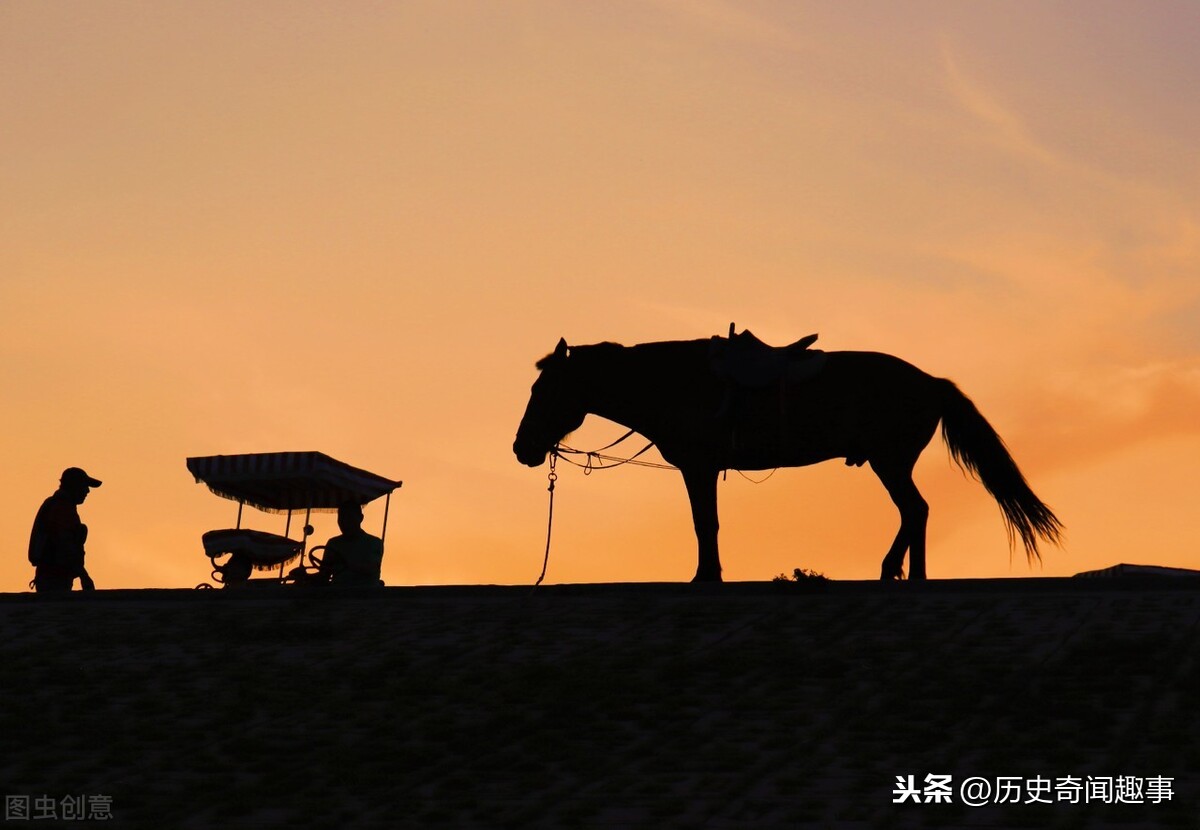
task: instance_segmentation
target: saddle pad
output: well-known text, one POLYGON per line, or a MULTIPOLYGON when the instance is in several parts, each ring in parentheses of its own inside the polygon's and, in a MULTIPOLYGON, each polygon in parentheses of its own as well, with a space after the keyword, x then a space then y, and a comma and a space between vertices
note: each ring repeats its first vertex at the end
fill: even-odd
POLYGON ((807 348, 816 339, 816 335, 811 335, 785 347, 773 347, 764 343, 748 331, 730 338, 713 338, 710 350, 710 360, 713 371, 719 378, 744 387, 759 388, 779 383, 799 383, 815 377, 824 367, 828 356, 822 351, 807 348))

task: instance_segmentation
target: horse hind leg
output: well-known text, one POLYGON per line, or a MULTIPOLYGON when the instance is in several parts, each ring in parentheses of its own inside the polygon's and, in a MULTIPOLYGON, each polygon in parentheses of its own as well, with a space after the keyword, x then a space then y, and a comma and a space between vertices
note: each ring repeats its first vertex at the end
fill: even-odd
POLYGON ((902 526, 898 532, 888 552, 882 562, 880 579, 885 581, 904 579, 903 564, 905 555, 908 549, 907 537, 902 526))
POLYGON ((905 553, 909 555, 909 579, 922 580, 926 578, 925 554, 928 513, 928 505, 918 490, 912 478, 912 471, 915 463, 897 463, 871 459, 871 465, 900 512, 901 525, 893 543, 882 563, 881 579, 897 579, 903 576, 902 566, 905 553))

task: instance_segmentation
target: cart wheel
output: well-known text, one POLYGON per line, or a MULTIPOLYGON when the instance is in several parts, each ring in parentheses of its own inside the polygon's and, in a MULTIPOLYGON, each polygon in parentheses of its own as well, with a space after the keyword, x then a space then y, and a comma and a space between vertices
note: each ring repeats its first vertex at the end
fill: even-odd
POLYGON ((205 582, 197 585, 195 589, 198 590, 211 590, 215 587, 209 583, 205 582))

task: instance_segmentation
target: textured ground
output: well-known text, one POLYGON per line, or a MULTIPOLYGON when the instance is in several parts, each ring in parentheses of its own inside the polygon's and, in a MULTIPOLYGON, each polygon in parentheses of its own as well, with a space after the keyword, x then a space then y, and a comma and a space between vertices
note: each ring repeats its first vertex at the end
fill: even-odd
POLYGON ((919 586, 834 583, 819 591, 781 584, 729 585, 716 590, 640 585, 524 588, 389 589, 361 598, 286 590, 246 592, 107 592, 52 601, 17 594, 0 598, 1 788, 5 795, 110 796, 114 826, 176 828, 272 826, 857 828, 952 827, 1200 827, 1200 717, 1200 590, 1196 581, 1008 580, 919 586), (958 784, 968 776, 1069 776, 1173 776, 1173 799, 1157 804, 1012 804, 970 809, 959 802, 958 784), (896 775, 955 775, 952 804, 892 804, 896 775))

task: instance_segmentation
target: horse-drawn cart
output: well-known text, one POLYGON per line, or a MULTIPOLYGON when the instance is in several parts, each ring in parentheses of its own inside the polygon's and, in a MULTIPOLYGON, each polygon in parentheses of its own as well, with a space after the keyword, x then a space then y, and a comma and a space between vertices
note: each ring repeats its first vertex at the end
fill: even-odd
MULTIPOLYGON (((202 535, 204 550, 212 564, 212 581, 227 587, 249 583, 282 583, 289 580, 284 570, 291 564, 308 573, 321 565, 316 555, 324 546, 308 548, 307 543, 313 530, 309 522, 312 512, 331 512, 347 501, 363 505, 385 496, 382 536, 385 540, 391 493, 403 483, 354 467, 316 451, 207 456, 187 458, 187 467, 197 482, 206 484, 211 493, 238 502, 237 527, 210 531, 202 535), (283 535, 241 528, 243 508, 247 505, 269 513, 287 514, 283 535), (298 540, 290 537, 293 514, 304 512, 304 522, 298 540), (275 576, 252 579, 254 571, 276 571, 275 576)), ((212 587, 208 582, 198 587, 212 587)))

